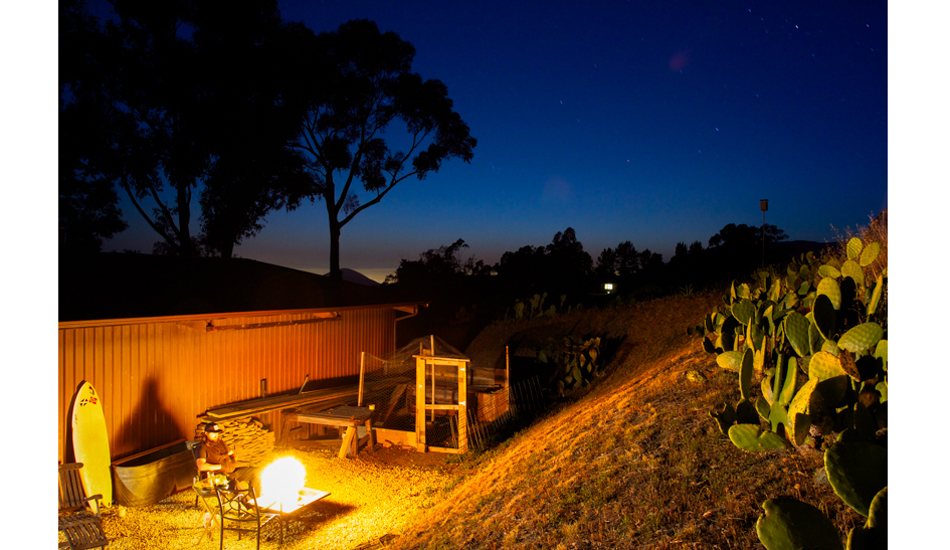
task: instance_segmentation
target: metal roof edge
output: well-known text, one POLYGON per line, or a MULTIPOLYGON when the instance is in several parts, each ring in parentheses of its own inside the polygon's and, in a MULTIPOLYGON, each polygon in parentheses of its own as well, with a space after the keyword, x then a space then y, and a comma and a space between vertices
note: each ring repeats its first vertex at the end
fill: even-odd
POLYGON ((258 317, 280 315, 337 312, 360 310, 390 308, 403 312, 412 313, 419 307, 428 307, 428 302, 423 301, 386 304, 357 305, 349 306, 299 309, 271 310, 194 314, 166 316, 105 319, 70 321, 58 321, 58 329, 91 328, 95 327, 133 325, 140 324, 190 322, 208 320, 247 317, 258 317))

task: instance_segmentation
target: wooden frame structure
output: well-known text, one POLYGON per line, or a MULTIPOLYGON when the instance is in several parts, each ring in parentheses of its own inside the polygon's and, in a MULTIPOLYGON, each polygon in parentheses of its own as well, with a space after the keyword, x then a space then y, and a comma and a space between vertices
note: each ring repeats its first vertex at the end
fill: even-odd
POLYGON ((415 420, 416 450, 420 452, 430 451, 460 454, 467 452, 467 386, 466 373, 469 359, 453 357, 439 357, 431 355, 414 355, 416 362, 416 409, 415 420), (447 411, 455 411, 457 417, 458 435, 458 448, 426 446, 426 413, 430 411, 433 415, 436 410, 447 411), (435 379, 435 368, 440 365, 456 367, 457 371, 458 384, 457 399, 455 404, 436 404, 435 379), (432 403, 426 403, 426 373, 430 366, 432 371, 432 403))

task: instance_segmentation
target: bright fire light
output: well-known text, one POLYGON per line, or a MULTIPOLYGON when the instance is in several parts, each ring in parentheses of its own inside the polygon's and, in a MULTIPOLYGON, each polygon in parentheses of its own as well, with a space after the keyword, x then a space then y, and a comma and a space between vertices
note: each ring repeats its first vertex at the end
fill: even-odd
POLYGON ((269 507, 273 509, 281 509, 285 511, 293 510, 300 506, 301 491, 304 490, 306 473, 304 466, 296 459, 292 457, 283 457, 277 459, 265 468, 261 475, 261 495, 258 500, 259 504, 267 506, 271 503, 276 503, 269 507))

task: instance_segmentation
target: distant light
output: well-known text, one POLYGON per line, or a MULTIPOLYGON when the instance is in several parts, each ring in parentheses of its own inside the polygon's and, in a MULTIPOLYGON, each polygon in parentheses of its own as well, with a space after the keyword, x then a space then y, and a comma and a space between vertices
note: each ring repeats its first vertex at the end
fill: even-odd
POLYGON ((614 289, 614 285, 611 283, 605 283, 604 286, 605 291, 609 292, 608 293, 614 289))

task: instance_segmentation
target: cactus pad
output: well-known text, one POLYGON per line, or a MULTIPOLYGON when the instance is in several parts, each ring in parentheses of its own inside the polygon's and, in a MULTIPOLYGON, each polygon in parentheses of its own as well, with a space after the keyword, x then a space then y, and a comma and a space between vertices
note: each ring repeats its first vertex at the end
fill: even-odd
POLYGON ((804 548, 843 549, 836 526, 819 510, 809 504, 790 498, 768 499, 763 505, 764 514, 760 515, 756 524, 756 533, 761 543, 769 550, 799 550, 804 548))
POLYGON ((735 424, 736 414, 734 409, 730 403, 723 403, 722 410, 718 412, 714 411, 710 411, 709 414, 717 423, 720 430, 724 435, 728 436, 728 432, 731 426, 735 424))
POLYGON ((879 275, 877 278, 875 286, 867 303, 867 307, 866 314, 869 316, 876 314, 883 291, 883 276, 879 275))
POLYGON ((812 394, 815 390, 818 381, 813 379, 807 382, 795 395, 791 402, 787 413, 789 433, 789 436, 796 446, 801 446, 804 442, 811 424, 811 420, 808 414, 812 394))
POLYGON ((813 316, 813 322, 825 340, 834 338, 834 332, 836 324, 836 313, 835 308, 828 296, 819 293, 815 301, 812 312, 813 316))
POLYGON ((755 402, 755 407, 757 412, 762 420, 768 421, 770 416, 771 409, 771 405, 768 401, 764 396, 759 396, 755 402))
POLYGON ((717 356, 716 361, 721 368, 734 371, 739 372, 743 359, 743 353, 736 351, 726 351, 717 356))
POLYGON ((783 449, 786 445, 785 441, 775 433, 770 431, 761 431, 759 424, 735 424, 729 430, 729 437, 733 444, 742 449, 750 452, 754 452, 783 449))
POLYGON ((864 285, 864 274, 863 269, 855 260, 849 260, 842 266, 841 273, 846 277, 851 277, 857 285, 864 285))
POLYGON ((825 351, 820 351, 812 356, 808 364, 809 372, 809 378, 813 380, 819 381, 842 375, 847 375, 840 362, 839 358, 825 351))
POLYGON ((879 491, 887 486, 887 450, 879 445, 865 441, 838 441, 825 451, 824 462, 830 483, 835 492, 844 502, 861 515, 868 517, 872 501, 879 491))
POLYGON ((879 254, 881 246, 879 242, 873 242, 868 244, 860 254, 859 262, 860 266, 865 267, 869 265, 875 261, 879 254))
POLYGON ((754 366, 754 354, 753 350, 749 349, 743 354, 739 369, 740 377, 740 388, 742 399, 747 400, 751 400, 751 383, 754 366))
POLYGON ((794 396, 797 389, 798 381, 799 377, 798 376, 799 371, 797 363, 797 359, 793 357, 789 357, 782 389, 778 398, 778 402, 786 404, 790 403, 794 396))
POLYGON ((847 256, 849 260, 853 260, 859 257, 860 253, 863 248, 863 243, 859 237, 854 237, 850 239, 846 246, 847 256))
POLYGON ((741 298, 741 299, 733 303, 731 310, 733 315, 742 326, 748 325, 750 321, 755 314, 755 307, 751 301, 747 298, 741 298))
POLYGON ((838 282, 834 279, 825 277, 819 283, 817 289, 817 295, 826 295, 831 302, 835 310, 840 309, 842 301, 841 298, 841 291, 838 282))
POLYGON ((791 311, 785 318, 784 322, 785 328, 785 333, 794 351, 799 357, 803 357, 811 353, 808 334, 809 321, 802 315, 795 311, 791 311))
POLYGON ((834 266, 829 264, 825 264, 819 268, 818 273, 823 278, 827 277, 836 279, 841 276, 841 272, 834 266))
POLYGON ((838 347, 849 351, 853 353, 864 353, 877 345, 883 336, 883 329, 879 324, 872 322, 868 322, 854 327, 846 332, 837 342, 838 347))

